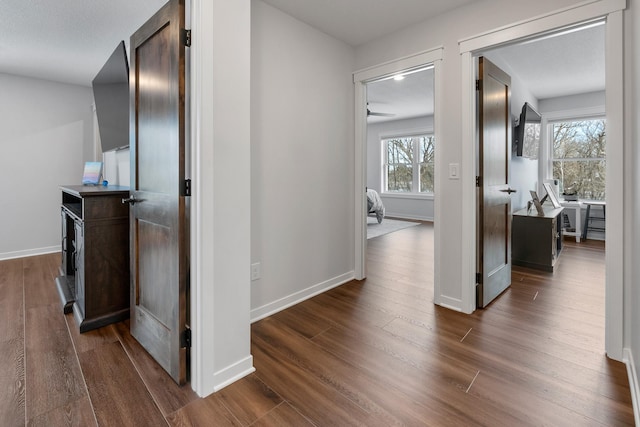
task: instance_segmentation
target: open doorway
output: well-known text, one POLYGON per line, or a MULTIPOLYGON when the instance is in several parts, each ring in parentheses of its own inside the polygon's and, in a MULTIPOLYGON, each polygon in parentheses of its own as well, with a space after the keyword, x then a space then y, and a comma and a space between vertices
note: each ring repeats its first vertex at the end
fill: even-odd
POLYGON ((367 225, 367 239, 374 238, 415 224, 415 220, 432 222, 434 218, 434 173, 435 167, 434 104, 434 74, 432 65, 427 65, 366 83, 367 103, 367 206, 368 210, 367 225))
MULTIPOLYGON (((365 264, 368 207, 366 195, 368 162, 367 129, 367 84, 398 74, 420 69, 431 68, 433 75, 433 100, 432 129, 435 142, 438 138, 439 118, 437 114, 441 88, 439 72, 443 55, 442 47, 370 68, 354 73, 355 93, 355 177, 355 237, 355 279, 362 279, 366 277, 365 264)), ((439 293, 438 266, 438 249, 441 244, 438 226, 439 208, 437 201, 433 199, 434 243, 434 295, 439 293)), ((434 154, 433 169, 439 168, 440 160, 436 149, 434 154)), ((433 183, 433 193, 438 194, 438 180, 433 183)))
MULTIPOLYGON (((623 142, 622 49, 622 12, 614 7, 609 10, 603 4, 601 8, 583 7, 568 13, 563 11, 513 26, 506 30, 500 30, 461 41, 462 73, 463 92, 468 94, 463 105, 463 144, 471 148, 474 146, 475 113, 475 74, 473 65, 475 56, 491 48, 530 38, 565 30, 601 19, 606 20, 605 39, 605 82, 607 94, 605 104, 608 143, 606 149, 606 190, 607 204, 612 208, 607 211, 606 224, 623 224, 623 142)), ((623 244, 622 227, 607 227, 606 240, 607 253, 606 260, 606 351, 610 358, 622 360, 623 338, 622 264, 623 244)), ((472 283, 474 274, 473 267, 475 258, 475 248, 463 248, 463 273, 472 283)), ((475 233, 476 223, 470 205, 465 201, 463 224, 463 233, 475 233)), ((463 300, 464 310, 473 311, 472 304, 475 298, 473 292, 475 286, 463 287, 463 300)), ((463 167, 473 169, 476 152, 472 149, 463 156, 463 167)), ((465 182, 463 186, 463 199, 476 199, 471 196, 475 191, 475 183, 465 182)))
MULTIPOLYGON (((514 101, 510 103, 513 126, 509 174, 511 212, 513 216, 511 259, 513 264, 539 270, 554 272, 562 256, 564 232, 573 235, 578 243, 586 238, 604 241, 604 217, 606 210, 606 180, 605 59, 604 55, 605 21, 599 20, 480 52, 483 59, 490 59, 511 75, 510 97, 514 101), (554 206, 549 197, 540 214, 533 208, 532 191, 542 199, 550 192, 557 201, 554 206), (544 238, 545 234, 552 235, 553 239, 544 238)), ((481 290, 484 284, 482 279, 478 286, 481 290)), ((478 271, 484 271, 480 264, 478 271)), ((486 305, 478 301, 479 306, 486 305)))

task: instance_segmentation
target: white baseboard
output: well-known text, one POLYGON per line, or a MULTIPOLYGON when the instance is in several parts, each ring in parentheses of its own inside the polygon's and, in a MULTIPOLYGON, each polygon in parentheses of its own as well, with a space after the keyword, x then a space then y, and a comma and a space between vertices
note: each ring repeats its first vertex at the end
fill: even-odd
POLYGON ((253 365, 253 357, 250 355, 245 358, 221 370, 214 373, 213 378, 213 390, 205 390, 205 394, 202 397, 218 391, 240 379, 256 371, 253 365))
POLYGON ((19 258, 27 257, 46 254, 51 253, 60 252, 61 250, 60 245, 53 246, 33 249, 25 250, 10 252, 0 253, 0 260, 5 260, 19 258))
POLYGON ((640 385, 638 381, 637 370, 636 370, 633 356, 631 350, 626 347, 623 351, 623 361, 627 367, 627 371, 632 401, 635 423, 635 425, 640 426, 640 411, 639 409, 640 385))
POLYGON ((433 222, 433 217, 422 216, 418 215, 412 215, 404 213, 399 213, 387 211, 385 213, 385 217, 395 218, 400 219, 414 220, 425 221, 433 222))
POLYGON ((354 270, 346 273, 300 291, 258 308, 251 310, 251 323, 255 322, 283 310, 296 304, 326 291, 341 285, 355 278, 354 270))
POLYGON ((445 296, 441 296, 435 300, 435 304, 451 310, 459 312, 463 312, 462 307, 462 300, 445 296))

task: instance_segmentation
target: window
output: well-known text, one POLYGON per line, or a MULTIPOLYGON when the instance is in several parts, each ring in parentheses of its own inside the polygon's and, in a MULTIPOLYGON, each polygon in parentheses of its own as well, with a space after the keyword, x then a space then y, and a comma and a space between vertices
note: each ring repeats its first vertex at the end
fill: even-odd
POLYGON ((433 194, 434 190, 434 135, 419 135, 390 138, 382 140, 384 153, 384 191, 395 193, 410 193, 433 194))
POLYGON ((552 128, 552 157, 553 177, 559 180, 560 191, 569 194, 576 194, 580 199, 597 200, 605 200, 605 183, 606 173, 605 168, 606 124, 604 119, 590 119, 586 120, 563 121, 551 124, 552 128))

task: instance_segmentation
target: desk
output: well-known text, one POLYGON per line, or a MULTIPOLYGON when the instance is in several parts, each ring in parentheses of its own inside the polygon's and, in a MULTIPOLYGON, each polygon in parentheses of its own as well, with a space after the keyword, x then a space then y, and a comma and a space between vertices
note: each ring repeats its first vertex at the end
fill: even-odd
POLYGON ((560 204, 566 209, 573 209, 575 212, 575 231, 567 231, 567 229, 564 229, 563 234, 567 236, 575 236, 577 242, 579 243, 583 232, 582 225, 581 216, 581 211, 583 205, 581 201, 564 201, 560 204))

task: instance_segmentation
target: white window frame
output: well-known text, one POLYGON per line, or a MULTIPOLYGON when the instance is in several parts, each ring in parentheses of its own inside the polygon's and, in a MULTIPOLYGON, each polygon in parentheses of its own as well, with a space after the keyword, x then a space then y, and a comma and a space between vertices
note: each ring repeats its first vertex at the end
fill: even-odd
POLYGON ((605 132, 606 130, 606 116, 604 115, 596 116, 570 117, 565 119, 560 119, 549 121, 547 125, 549 150, 549 171, 552 176, 553 174, 553 163, 557 161, 560 162, 581 162, 602 161, 606 163, 606 157, 575 158, 561 159, 556 159, 554 155, 553 139, 554 125, 558 123, 565 123, 586 121, 595 120, 603 120, 605 123, 605 132))
MULTIPOLYGON (((547 179, 553 179, 553 124, 560 122, 577 121, 581 120, 600 119, 606 120, 607 116, 605 112, 605 106, 590 107, 542 113, 542 127, 544 130, 544 135, 545 141, 540 142, 543 150, 540 154, 539 171, 542 183, 547 179)), ((607 143, 609 143, 609 138, 607 138, 607 143)), ((607 122, 607 128, 610 126, 607 122)), ((538 191, 542 191, 541 187, 538 191)))
MULTIPOLYGON (((435 136, 433 130, 430 131, 406 132, 389 135, 380 135, 380 145, 382 153, 381 158, 381 167, 382 171, 381 176, 382 179, 381 186, 383 196, 400 197, 408 197, 433 198, 435 189, 435 182, 434 189, 430 191, 420 192, 420 168, 422 164, 420 161, 420 146, 419 142, 421 137, 430 137, 434 138, 434 151, 435 149, 435 136), (390 191, 388 188, 388 168, 389 164, 387 144, 389 140, 398 139, 404 139, 407 138, 412 138, 413 163, 412 166, 412 190, 408 192, 402 191, 390 191)), ((435 158, 432 166, 435 168, 435 158)))

